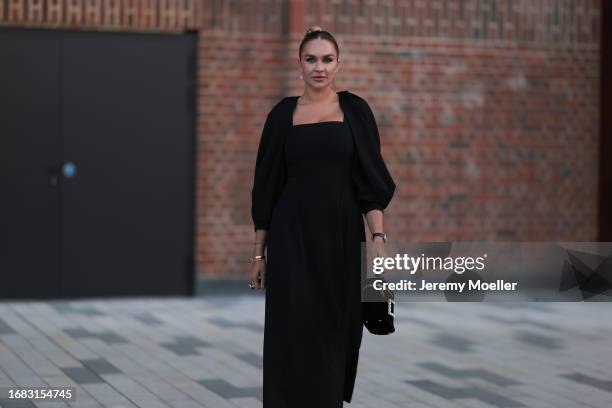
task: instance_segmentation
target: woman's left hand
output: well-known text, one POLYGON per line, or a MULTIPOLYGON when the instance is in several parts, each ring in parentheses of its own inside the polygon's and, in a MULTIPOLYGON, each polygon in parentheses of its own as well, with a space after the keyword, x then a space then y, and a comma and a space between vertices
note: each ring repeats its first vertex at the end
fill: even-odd
POLYGON ((373 258, 378 257, 388 257, 388 253, 386 244, 383 239, 382 237, 376 236, 372 242, 372 256, 373 258))

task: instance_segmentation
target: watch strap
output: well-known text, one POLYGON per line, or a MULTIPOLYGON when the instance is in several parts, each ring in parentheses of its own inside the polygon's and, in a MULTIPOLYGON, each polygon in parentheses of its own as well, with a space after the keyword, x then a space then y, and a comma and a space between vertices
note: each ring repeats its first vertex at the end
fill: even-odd
POLYGON ((386 234, 382 232, 374 232, 371 238, 373 241, 376 236, 382 237, 384 242, 386 242, 387 241, 386 234))

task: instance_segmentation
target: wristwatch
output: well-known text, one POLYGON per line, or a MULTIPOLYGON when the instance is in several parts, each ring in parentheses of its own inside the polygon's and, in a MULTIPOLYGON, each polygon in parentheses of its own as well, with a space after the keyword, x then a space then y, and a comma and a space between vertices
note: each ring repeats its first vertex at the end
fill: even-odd
POLYGON ((371 238, 372 240, 373 241, 376 236, 378 236, 382 237, 384 243, 388 242, 387 241, 387 238, 385 233, 383 232, 377 232, 373 233, 371 238))

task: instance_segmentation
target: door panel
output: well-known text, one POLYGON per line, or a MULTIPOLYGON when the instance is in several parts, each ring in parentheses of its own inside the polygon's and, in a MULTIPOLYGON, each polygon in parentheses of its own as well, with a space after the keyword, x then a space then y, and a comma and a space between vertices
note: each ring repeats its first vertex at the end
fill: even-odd
POLYGON ((60 35, 43 31, 2 29, 0 33, 0 275, 0 298, 44 298, 56 295, 59 287, 59 234, 60 178, 51 179, 60 161, 60 35))
POLYGON ((180 294, 191 293, 193 282, 193 226, 194 120, 190 94, 193 90, 194 38, 190 36, 105 33, 68 33, 64 35, 63 60, 63 86, 64 160, 73 162, 76 170, 74 177, 64 179, 62 247, 63 268, 61 294, 68 296, 180 294))

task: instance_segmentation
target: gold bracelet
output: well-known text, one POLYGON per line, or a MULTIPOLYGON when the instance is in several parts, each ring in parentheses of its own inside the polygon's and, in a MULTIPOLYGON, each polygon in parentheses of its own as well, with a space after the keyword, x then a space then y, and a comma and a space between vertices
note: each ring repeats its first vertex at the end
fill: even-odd
POLYGON ((265 260, 265 256, 261 255, 258 255, 251 258, 250 257, 250 262, 253 263, 259 261, 261 261, 265 260))

